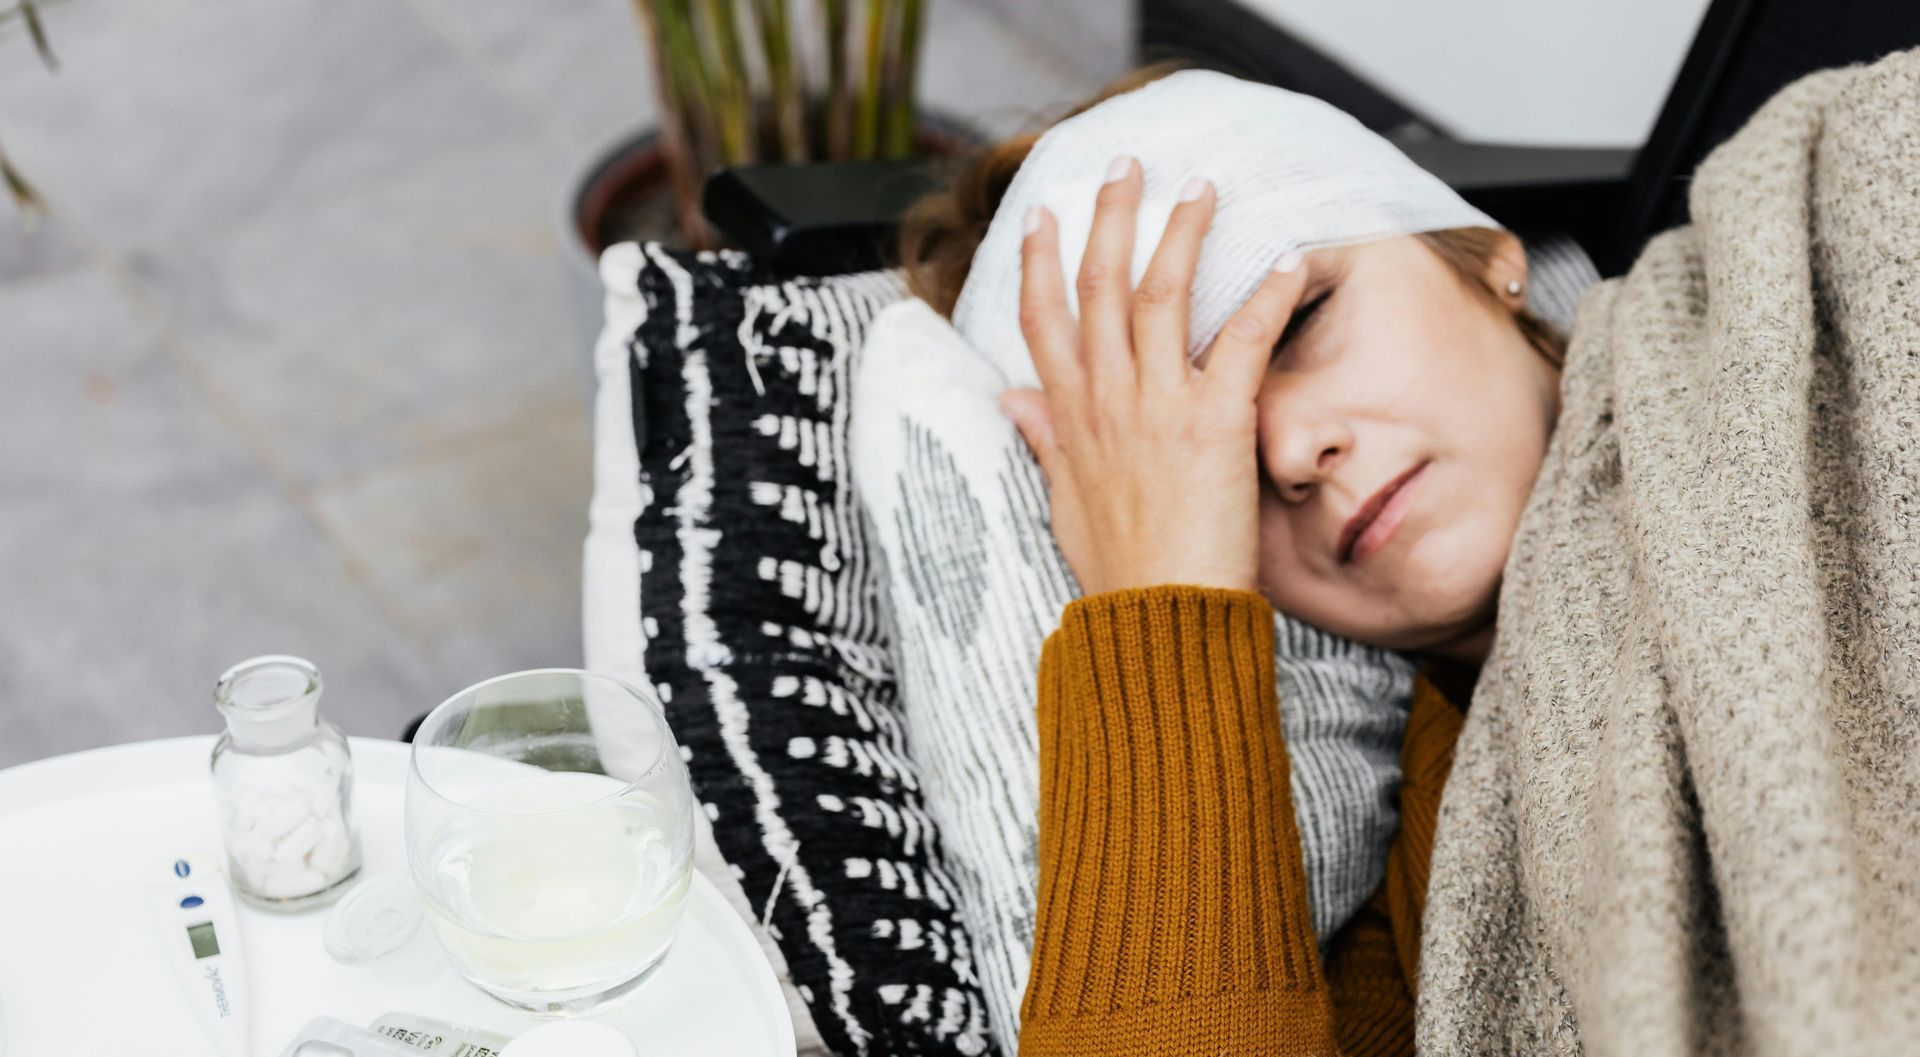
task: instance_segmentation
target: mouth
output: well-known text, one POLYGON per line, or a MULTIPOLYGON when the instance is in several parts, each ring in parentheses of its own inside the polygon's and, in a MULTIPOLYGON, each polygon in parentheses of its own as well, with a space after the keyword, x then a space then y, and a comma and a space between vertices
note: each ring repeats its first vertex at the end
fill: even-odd
POLYGON ((1385 544, 1403 517, 1411 495, 1407 487, 1425 469, 1429 461, 1422 461, 1404 471, 1381 487, 1349 518, 1342 530, 1338 544, 1339 562, 1343 565, 1352 564, 1365 558, 1385 544))

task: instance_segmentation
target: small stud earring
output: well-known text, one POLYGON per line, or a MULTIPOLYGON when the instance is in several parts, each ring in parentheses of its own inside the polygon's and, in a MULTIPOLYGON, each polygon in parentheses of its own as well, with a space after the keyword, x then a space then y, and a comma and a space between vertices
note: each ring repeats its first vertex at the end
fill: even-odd
POLYGON ((1506 291, 1509 295, 1518 296, 1522 290, 1522 285, 1517 279, 1509 279, 1505 286, 1506 291))

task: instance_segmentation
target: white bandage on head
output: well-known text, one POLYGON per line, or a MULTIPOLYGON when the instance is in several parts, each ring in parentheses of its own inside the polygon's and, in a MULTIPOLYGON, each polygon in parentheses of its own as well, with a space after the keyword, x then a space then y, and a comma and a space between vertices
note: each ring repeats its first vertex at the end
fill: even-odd
POLYGON ((954 326, 1016 386, 1038 385, 1018 320, 1023 218, 1030 206, 1045 205, 1057 219, 1069 303, 1074 305, 1073 283, 1091 227, 1095 196, 1114 157, 1132 154, 1143 166, 1144 190, 1134 242, 1132 280, 1140 280, 1181 190, 1192 176, 1208 178, 1217 188, 1216 211, 1204 243, 1191 292, 1189 354, 1197 357, 1285 253, 1458 227, 1501 227, 1385 140, 1342 111, 1316 98, 1210 71, 1185 69, 1103 102, 1054 126, 1042 135, 1017 173, 980 243, 953 314, 954 326))

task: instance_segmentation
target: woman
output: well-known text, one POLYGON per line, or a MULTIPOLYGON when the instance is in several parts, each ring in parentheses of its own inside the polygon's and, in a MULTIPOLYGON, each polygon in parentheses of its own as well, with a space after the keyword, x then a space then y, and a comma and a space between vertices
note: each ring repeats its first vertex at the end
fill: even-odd
MULTIPOLYGON (((1008 390, 1002 401, 1049 477, 1055 537, 1084 590, 1047 643, 1039 671, 1042 768, 1039 910, 1019 1040, 1023 1053, 1411 1053, 1412 990, 1434 817, 1473 678, 1490 645, 1500 571, 1558 414, 1560 339, 1525 309, 1526 257, 1512 234, 1488 227, 1423 232, 1283 255, 1198 360, 1189 362, 1189 296, 1218 195, 1204 178, 1185 185, 1138 284, 1129 280, 1145 171, 1125 154, 1110 161, 1076 275, 1065 274, 1058 220, 1044 207, 1023 217, 1019 323, 1042 388, 1008 390), (1320 956, 1311 927, 1273 681, 1273 608, 1341 634, 1421 659, 1404 747, 1401 822, 1384 885, 1320 956)), ((991 150, 908 219, 904 254, 915 293, 951 313, 990 219, 1035 140, 1032 136, 991 150)))

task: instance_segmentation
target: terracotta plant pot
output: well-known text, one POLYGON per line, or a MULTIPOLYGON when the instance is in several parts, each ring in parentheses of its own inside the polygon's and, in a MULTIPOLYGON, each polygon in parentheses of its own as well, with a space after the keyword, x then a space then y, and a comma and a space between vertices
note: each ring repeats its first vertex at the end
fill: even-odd
MULTIPOLYGON (((602 312, 602 289, 598 274, 598 257, 605 247, 621 241, 655 239, 671 245, 685 245, 681 221, 676 210, 669 172, 656 129, 648 128, 621 139, 598 157, 567 196, 562 220, 563 256, 580 315, 590 335, 598 333, 602 312)), ((959 122, 933 114, 922 121, 915 143, 923 155, 950 157, 983 143, 983 136, 959 122)), ((713 242, 724 244, 714 232, 713 242)))
POLYGON ((625 138, 603 154, 587 171, 572 195, 568 219, 573 245, 595 259, 607 245, 631 239, 656 239, 678 244, 680 236, 666 159, 656 129, 646 129, 625 138))

